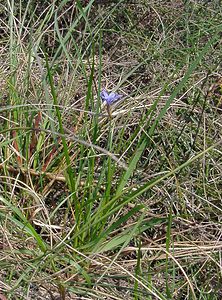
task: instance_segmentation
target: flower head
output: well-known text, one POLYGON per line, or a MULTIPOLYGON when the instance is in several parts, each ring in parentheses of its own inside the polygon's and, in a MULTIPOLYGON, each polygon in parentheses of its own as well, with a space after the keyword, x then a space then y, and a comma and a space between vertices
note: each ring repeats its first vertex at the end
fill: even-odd
POLYGON ((114 102, 121 98, 124 95, 122 95, 112 92, 109 94, 108 93, 104 88, 100 94, 100 96, 103 102, 106 102, 107 105, 111 105, 114 102))

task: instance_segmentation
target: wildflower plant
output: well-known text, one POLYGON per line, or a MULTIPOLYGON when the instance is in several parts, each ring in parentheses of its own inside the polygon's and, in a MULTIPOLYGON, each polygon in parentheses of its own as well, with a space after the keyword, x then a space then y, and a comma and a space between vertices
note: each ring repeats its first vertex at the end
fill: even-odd
POLYGON ((105 104, 110 105, 117 101, 118 100, 124 96, 117 93, 112 92, 109 94, 106 89, 103 89, 101 93, 100 94, 102 100, 105 104))
POLYGON ((208 87, 208 79, 213 80, 218 73, 220 26, 220 8, 212 3, 213 9, 201 4, 183 3, 176 9, 166 1, 154 8, 139 0, 137 7, 129 5, 122 0, 115 4, 100 5, 96 0, 71 2, 64 0, 59 4, 40 1, 33 13, 33 1, 16 1, 3 1, 0 11, 5 14, 5 32, 0 40, 1 51, 0 120, 1 130, 0 161, 0 245, 1 249, 0 272, 0 299, 21 299, 34 298, 38 291, 38 299, 59 298, 124 299, 134 300, 151 299, 221 299, 220 279, 221 275, 221 229, 219 225, 221 212, 221 144, 219 107, 214 108, 204 94, 208 87), (100 87, 105 80, 117 83, 131 99, 113 116, 110 111, 126 97, 100 87), (100 105, 94 105, 99 90, 99 99, 109 115, 100 114, 100 105), (213 277, 211 294, 206 293, 206 282, 210 282, 213 277), (152 22, 145 25, 153 9, 152 22), (43 288, 44 296, 39 296, 43 288))
POLYGON ((101 93, 100 92, 100 96, 103 102, 106 106, 109 117, 111 120, 112 116, 110 106, 115 102, 124 96, 117 93, 112 92, 109 94, 106 89, 103 89, 101 93))

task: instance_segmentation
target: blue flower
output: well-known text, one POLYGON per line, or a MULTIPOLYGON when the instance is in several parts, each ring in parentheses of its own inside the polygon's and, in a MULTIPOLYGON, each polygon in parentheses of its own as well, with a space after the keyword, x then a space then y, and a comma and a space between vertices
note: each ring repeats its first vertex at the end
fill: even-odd
POLYGON ((107 105, 111 105, 112 103, 116 101, 122 97, 124 96, 113 92, 112 91, 109 95, 108 93, 104 88, 100 94, 100 96, 103 102, 106 102, 107 105))

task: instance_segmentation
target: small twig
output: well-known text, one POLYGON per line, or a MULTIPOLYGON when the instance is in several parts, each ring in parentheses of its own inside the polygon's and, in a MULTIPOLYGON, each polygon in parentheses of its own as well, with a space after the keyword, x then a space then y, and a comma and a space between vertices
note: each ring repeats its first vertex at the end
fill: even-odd
POLYGON ((39 172, 32 169, 28 169, 23 167, 16 168, 11 166, 5 166, 4 164, 0 164, 0 169, 6 168, 7 170, 8 171, 17 174, 21 172, 23 174, 28 174, 28 173, 34 176, 44 176, 50 179, 52 179, 56 181, 65 182, 66 182, 66 178, 65 177, 61 175, 57 175, 49 172, 39 172))

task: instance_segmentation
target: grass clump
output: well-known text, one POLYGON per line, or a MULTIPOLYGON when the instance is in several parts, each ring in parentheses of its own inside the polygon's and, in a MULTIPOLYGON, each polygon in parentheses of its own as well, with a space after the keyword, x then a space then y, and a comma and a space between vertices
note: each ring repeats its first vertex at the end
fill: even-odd
POLYGON ((1 229, 0 296, 9 299, 89 299, 213 299, 221 298, 221 141, 221 83, 220 62, 221 8, 216 3, 195 1, 153 1, 149 4, 141 0, 137 3, 122 1, 36 1, 29 0, 26 5, 22 2, 6 1, 1 5, 2 20, 0 96, 2 100, 0 108, 1 159, 0 166, 0 223, 1 229), (121 99, 108 107, 99 99, 102 88, 124 95, 121 99))

